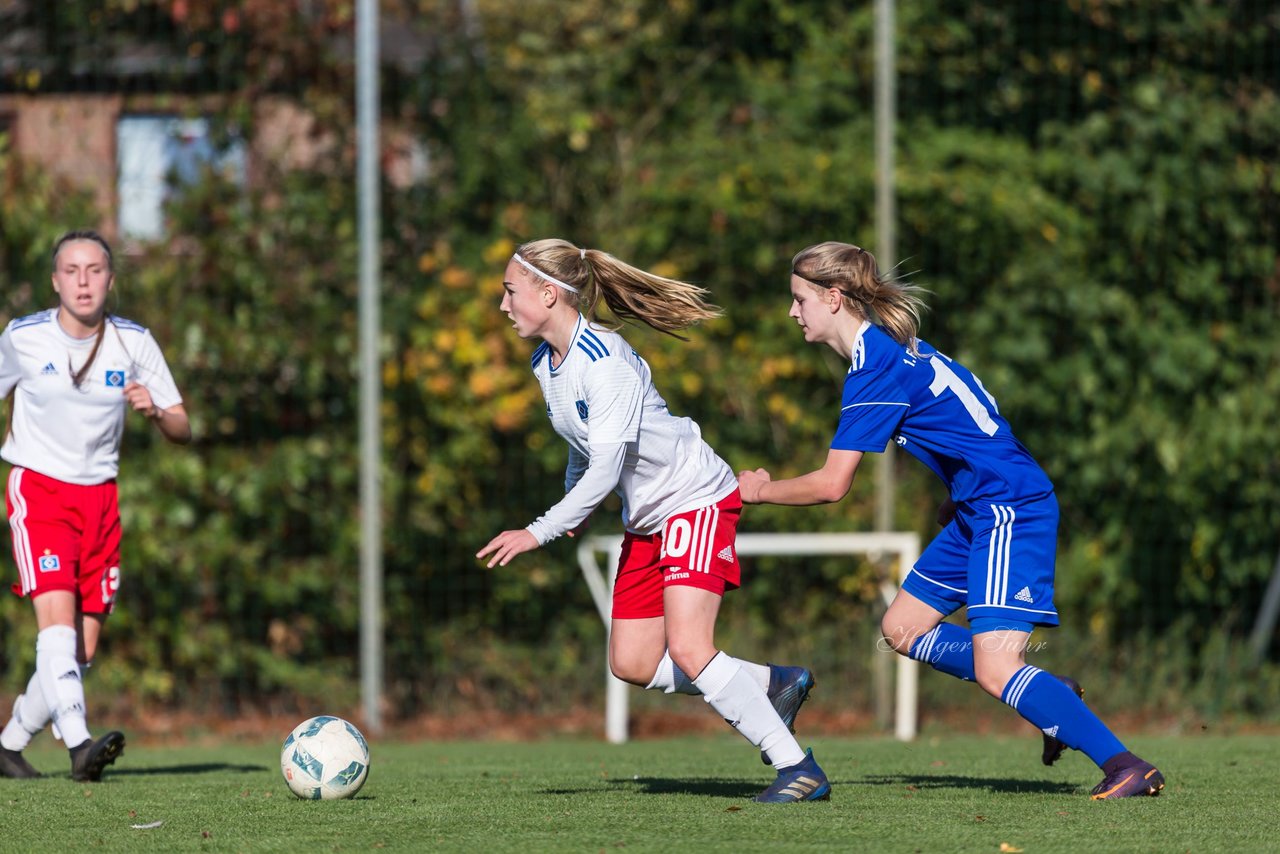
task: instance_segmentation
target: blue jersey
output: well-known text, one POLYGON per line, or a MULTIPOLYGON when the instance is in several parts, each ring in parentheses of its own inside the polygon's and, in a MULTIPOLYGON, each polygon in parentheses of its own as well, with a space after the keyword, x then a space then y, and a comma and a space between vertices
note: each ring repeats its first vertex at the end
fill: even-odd
POLYGON ((864 322, 854 343, 851 366, 845 380, 840 421, 831 445, 833 449, 882 453, 890 439, 928 466, 946 485, 953 501, 960 503, 978 500, 1005 502, 1029 500, 1052 494, 1053 484, 1000 415, 995 400, 970 371, 922 341, 917 341, 918 357, 877 326, 864 322))

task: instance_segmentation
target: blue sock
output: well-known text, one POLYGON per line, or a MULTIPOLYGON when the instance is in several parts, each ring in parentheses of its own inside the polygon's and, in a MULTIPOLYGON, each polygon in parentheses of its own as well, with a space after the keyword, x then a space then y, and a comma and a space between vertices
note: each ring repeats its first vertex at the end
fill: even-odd
POLYGON ((910 658, 930 664, 934 669, 967 681, 973 681, 975 677, 972 637, 970 631, 951 623, 942 622, 930 632, 921 636, 912 644, 909 654, 910 658))
POLYGON ((1002 691, 1001 700, 1012 707, 1023 717, 1042 730, 1046 734, 1055 737, 1070 747, 1081 750, 1101 768, 1108 759, 1125 752, 1124 746, 1074 692, 1052 674, 1028 664, 1016 672, 1002 691))

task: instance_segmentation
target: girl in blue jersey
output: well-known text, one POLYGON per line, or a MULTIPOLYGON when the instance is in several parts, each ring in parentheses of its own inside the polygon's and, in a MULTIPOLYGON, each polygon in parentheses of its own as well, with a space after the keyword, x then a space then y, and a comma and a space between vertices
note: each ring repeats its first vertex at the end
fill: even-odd
POLYGON ((944 529, 926 548, 882 620, 883 635, 896 651, 963 680, 971 680, 1010 706, 1045 733, 1044 763, 1053 764, 1066 745, 1086 753, 1104 772, 1104 779, 1091 793, 1095 800, 1158 794, 1165 782, 1157 768, 1132 754, 1084 704, 1077 684, 1024 663, 1024 651, 1033 627, 1059 625, 1053 599, 1058 507, 1051 481, 1012 432, 989 393, 969 370, 916 337, 922 303, 918 288, 881 277, 873 256, 857 246, 829 241, 804 249, 792 260, 790 316, 797 321, 807 342, 829 346, 852 361, 844 385, 839 423, 824 466, 800 477, 774 481, 764 468, 738 475, 743 502, 794 505, 832 503, 846 495, 865 452, 881 452, 891 440, 925 464, 946 484, 950 495, 938 514, 944 529), (969 630, 942 620, 961 607, 967 607, 969 630))

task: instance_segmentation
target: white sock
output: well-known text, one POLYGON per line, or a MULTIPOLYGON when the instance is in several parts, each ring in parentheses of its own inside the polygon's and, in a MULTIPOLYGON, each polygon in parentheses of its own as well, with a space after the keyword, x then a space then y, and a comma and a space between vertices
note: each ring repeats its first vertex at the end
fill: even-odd
POLYGON ((691 680, 674 662, 670 657, 669 651, 664 651, 664 656, 660 661, 652 681, 647 685, 645 689, 662 689, 666 694, 677 693, 692 695, 700 695, 701 693, 691 680))
POLYGON ((769 666, 756 663, 740 659, 738 659, 744 670, 760 685, 761 689, 767 693, 770 685, 771 672, 769 666))
POLYGON ((11 718, 0 734, 0 746, 9 750, 20 751, 26 748, 34 736, 44 729, 51 721, 51 714, 40 686, 37 674, 33 673, 26 688, 26 692, 15 699, 11 718))
POLYGON ((770 702, 765 691, 739 661, 722 652, 718 652, 693 682, 704 695, 704 700, 749 741, 767 753, 775 768, 789 767, 803 761, 805 754, 770 702))
POLYGON ((77 747, 91 738, 86 721, 85 700, 80 668, 76 658, 76 630, 70 626, 56 625, 40 631, 37 637, 37 661, 36 674, 46 702, 52 711, 52 718, 62 735, 64 743, 69 748, 77 747))

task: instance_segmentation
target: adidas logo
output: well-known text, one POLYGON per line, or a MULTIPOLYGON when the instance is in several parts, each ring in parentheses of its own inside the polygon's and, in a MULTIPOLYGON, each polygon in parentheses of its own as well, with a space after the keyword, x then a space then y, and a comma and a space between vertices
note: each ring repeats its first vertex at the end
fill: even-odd
POLYGON ((52 375, 56 375, 59 373, 51 361, 50 363, 47 363, 41 371, 41 375, 47 376, 52 375))
POLYGON ((1056 737, 1059 730, 1059 726, 1055 725, 1049 728, 1041 730, 1047 736, 1051 737, 1056 737))
POLYGON ((733 551, 731 546, 727 545, 716 555, 718 559, 728 562, 732 562, 734 559, 733 551))
POLYGON ((798 800, 802 800, 806 798, 818 788, 819 781, 811 777, 805 776, 799 776, 784 787, 780 793, 789 795, 798 800))
POLYGON ((1033 603, 1033 598, 1031 595, 1028 587, 1024 587, 1016 594, 1014 598, 1019 601, 1026 603, 1033 603))

